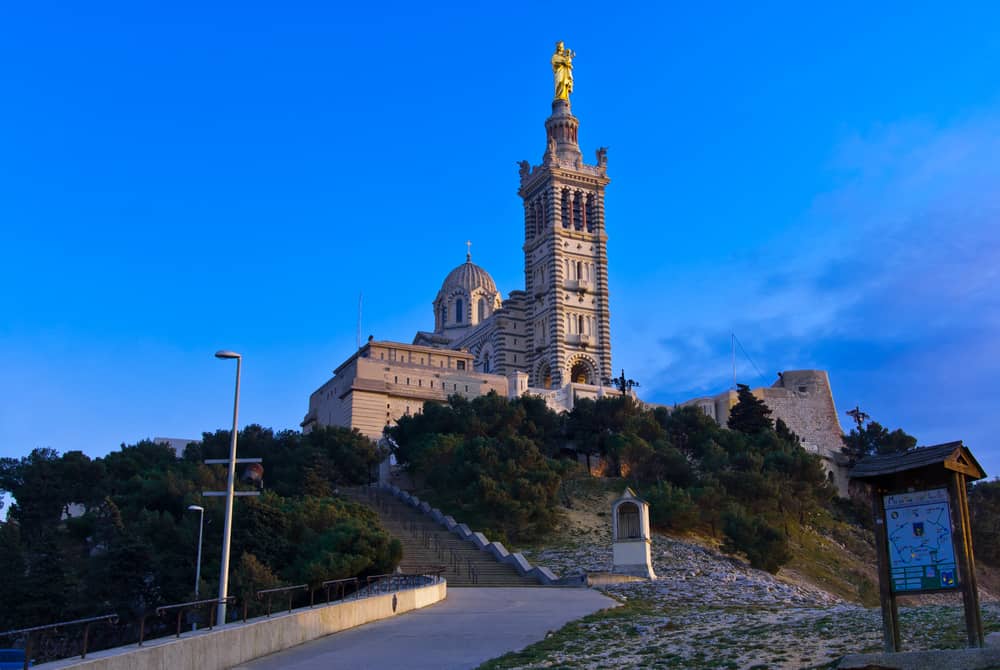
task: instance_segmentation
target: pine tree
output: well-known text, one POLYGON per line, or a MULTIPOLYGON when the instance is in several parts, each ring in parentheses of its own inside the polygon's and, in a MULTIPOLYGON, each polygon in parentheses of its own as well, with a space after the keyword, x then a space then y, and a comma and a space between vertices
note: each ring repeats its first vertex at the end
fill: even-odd
POLYGON ((763 401, 754 396, 747 385, 739 384, 737 387, 738 401, 731 411, 727 425, 731 429, 746 434, 755 434, 767 430, 774 430, 774 424, 770 417, 771 411, 763 401))

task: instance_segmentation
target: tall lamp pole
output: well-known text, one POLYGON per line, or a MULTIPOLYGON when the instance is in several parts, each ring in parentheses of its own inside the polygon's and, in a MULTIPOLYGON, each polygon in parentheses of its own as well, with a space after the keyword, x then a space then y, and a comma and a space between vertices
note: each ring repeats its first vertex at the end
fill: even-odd
POLYGON ((230 351, 223 350, 216 352, 215 357, 222 359, 235 359, 237 363, 234 406, 229 459, 224 529, 219 588, 219 599, 217 619, 219 625, 225 624, 226 610, 226 599, 228 595, 228 583, 232 520, 234 500, 234 486, 236 463, 237 431, 241 362, 242 358, 240 354, 230 351))
POLYGON ((194 597, 196 601, 199 595, 200 575, 202 547, 204 514, 204 507, 197 505, 190 505, 187 509, 190 511, 195 511, 199 512, 199 533, 196 568, 196 575, 194 591, 194 597))
MULTIPOLYGON (((194 591, 194 600, 198 601, 199 591, 203 533, 204 515, 204 507, 197 505, 190 505, 187 509, 190 511, 195 511, 199 512, 199 532, 196 565, 196 573, 194 591)), ((192 623, 192 630, 197 630, 197 623, 192 623)))

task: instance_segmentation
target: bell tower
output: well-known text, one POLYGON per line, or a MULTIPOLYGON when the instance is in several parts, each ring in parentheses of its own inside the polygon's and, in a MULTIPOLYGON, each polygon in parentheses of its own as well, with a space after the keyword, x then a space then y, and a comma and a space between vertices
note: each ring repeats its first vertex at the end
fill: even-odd
POLYGON ((559 42, 552 58, 555 86, 552 114, 545 122, 547 142, 541 165, 531 166, 528 161, 520 161, 520 193, 524 206, 525 238, 524 244, 526 304, 525 316, 529 338, 528 362, 529 386, 544 388, 559 388, 570 382, 598 385, 601 379, 611 376, 611 361, 604 198, 605 187, 608 183, 606 149, 598 148, 594 165, 584 164, 578 142, 579 121, 571 112, 569 95, 573 88, 572 61, 575 54, 559 42))

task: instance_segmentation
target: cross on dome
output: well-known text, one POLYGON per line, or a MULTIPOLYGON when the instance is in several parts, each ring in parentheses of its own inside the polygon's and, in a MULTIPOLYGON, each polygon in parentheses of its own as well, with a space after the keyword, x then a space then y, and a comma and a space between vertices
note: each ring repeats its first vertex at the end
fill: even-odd
POLYGON ((471 241, 467 241, 466 243, 467 247, 467 258, 466 262, 469 263, 471 262, 471 245, 472 245, 471 241))

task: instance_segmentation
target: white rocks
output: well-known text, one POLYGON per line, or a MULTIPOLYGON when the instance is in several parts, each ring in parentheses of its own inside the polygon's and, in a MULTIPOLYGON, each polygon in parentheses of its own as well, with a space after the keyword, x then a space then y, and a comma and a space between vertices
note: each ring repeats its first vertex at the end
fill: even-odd
MULTIPOLYGON (((811 586, 789 583, 732 558, 693 543, 656 535, 653 541, 653 564, 659 580, 608 585, 603 590, 634 608, 624 616, 622 610, 580 628, 579 633, 545 652, 545 658, 516 668, 632 668, 666 667, 690 670, 763 667, 789 670, 823 665, 845 654, 881 649, 881 617, 878 608, 863 608, 811 586)), ((900 608, 905 649, 922 649, 963 645, 962 616, 960 607, 900 608)), ((531 560, 561 573, 608 571, 611 566, 610 535, 595 533, 576 538, 577 545, 530 552, 531 560)), ((988 630, 1000 626, 1000 606, 983 603, 984 622, 988 630)))
MULTIPOLYGON (((655 534, 652 545, 653 565, 659 579, 652 582, 636 582, 607 586, 611 594, 649 598, 669 605, 692 604, 716 606, 793 607, 803 606, 825 607, 842 602, 839 598, 816 588, 787 583, 763 571, 754 569, 739 561, 692 543, 655 534)), ((582 543, 574 547, 544 550, 531 553, 530 560, 564 575, 611 570, 610 537, 607 543, 603 545, 582 543)))

